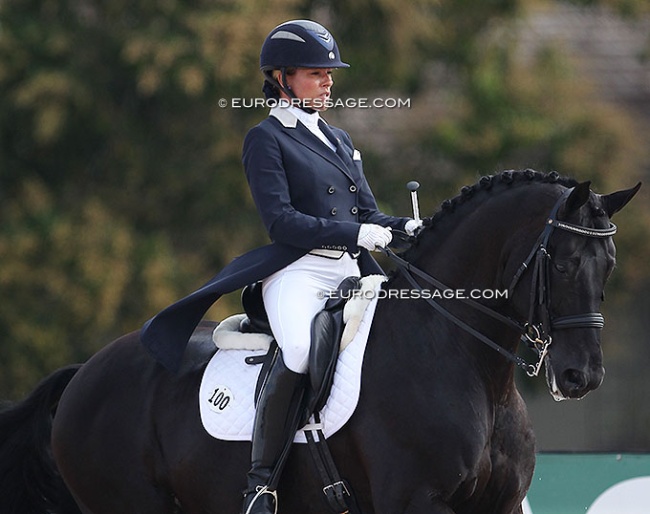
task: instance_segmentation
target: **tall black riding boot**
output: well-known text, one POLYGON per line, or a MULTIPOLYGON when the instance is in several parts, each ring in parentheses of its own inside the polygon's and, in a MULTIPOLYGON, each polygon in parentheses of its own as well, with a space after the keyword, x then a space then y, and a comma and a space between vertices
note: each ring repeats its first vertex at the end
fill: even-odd
POLYGON ((288 450, 300 422, 305 375, 296 373, 286 367, 282 358, 282 352, 278 351, 262 389, 258 401, 254 424, 252 445, 251 468, 247 475, 248 487, 244 494, 244 504, 241 514, 275 514, 277 510, 277 498, 275 490, 270 490, 268 486, 272 476, 280 473, 284 460, 283 452, 288 450))

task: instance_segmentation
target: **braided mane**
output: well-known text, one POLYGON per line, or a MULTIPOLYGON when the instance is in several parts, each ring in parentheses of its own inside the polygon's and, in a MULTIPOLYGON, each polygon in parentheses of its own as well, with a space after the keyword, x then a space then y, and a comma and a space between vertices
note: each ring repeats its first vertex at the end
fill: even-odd
POLYGON ((508 187, 518 183, 525 182, 557 183, 566 187, 574 187, 579 183, 571 178, 560 176, 555 170, 548 173, 540 172, 530 169, 525 170, 511 170, 503 171, 495 175, 484 176, 480 178, 478 182, 472 185, 462 187, 459 194, 455 197, 443 201, 439 209, 431 218, 427 218, 424 222, 427 227, 433 225, 447 214, 452 212, 460 205, 464 204, 473 197, 476 192, 483 190, 487 191, 496 186, 504 186, 508 187))
POLYGON ((494 175, 483 176, 475 184, 462 187, 458 195, 442 202, 439 209, 430 217, 422 219, 425 229, 421 231, 414 245, 406 251, 404 257, 408 260, 414 257, 413 253, 425 234, 436 226, 438 222, 447 217, 459 207, 472 200, 478 192, 485 191, 500 190, 512 187, 518 184, 533 182, 551 184, 559 184, 566 187, 574 187, 579 183, 571 178, 562 176, 554 170, 548 173, 536 171, 532 169, 524 170, 506 170, 494 175))

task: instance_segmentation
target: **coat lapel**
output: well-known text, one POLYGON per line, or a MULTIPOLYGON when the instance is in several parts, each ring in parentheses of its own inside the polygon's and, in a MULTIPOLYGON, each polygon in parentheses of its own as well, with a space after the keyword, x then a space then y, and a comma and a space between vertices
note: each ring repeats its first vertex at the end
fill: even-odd
POLYGON ((319 127, 328 139, 335 145, 337 154, 345 164, 350 171, 354 168, 354 164, 351 157, 347 151, 345 147, 341 141, 334 133, 329 127, 328 124, 321 119, 319 122, 319 127))

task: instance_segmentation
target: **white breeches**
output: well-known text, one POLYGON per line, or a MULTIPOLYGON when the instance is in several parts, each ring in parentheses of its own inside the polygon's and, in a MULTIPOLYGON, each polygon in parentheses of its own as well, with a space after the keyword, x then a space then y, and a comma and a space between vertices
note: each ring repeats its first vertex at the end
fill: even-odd
POLYGON ((262 294, 270 325, 275 338, 282 351, 285 364, 289 369, 297 373, 306 373, 311 342, 311 326, 313 318, 324 306, 327 300, 327 293, 337 288, 341 281, 348 276, 360 276, 358 261, 346 253, 341 259, 332 259, 308 254, 263 280, 262 294))

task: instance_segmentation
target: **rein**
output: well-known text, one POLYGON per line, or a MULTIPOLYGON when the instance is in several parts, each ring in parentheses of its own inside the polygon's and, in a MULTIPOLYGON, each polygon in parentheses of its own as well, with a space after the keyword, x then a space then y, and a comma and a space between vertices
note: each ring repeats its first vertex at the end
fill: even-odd
MULTIPOLYGON (((420 296, 446 319, 473 336, 521 368, 531 377, 537 376, 546 357, 552 340, 550 331, 573 328, 593 328, 602 329, 604 325, 604 318, 600 311, 550 318, 550 293, 549 270, 551 257, 548 251, 548 242, 555 228, 581 236, 595 238, 607 238, 616 234, 617 228, 611 221, 609 227, 604 229, 590 228, 557 220, 556 216, 561 206, 574 188, 565 190, 553 207, 547 219, 546 224, 530 253, 515 273, 508 289, 508 298, 512 295, 524 272, 533 264, 533 273, 528 321, 523 324, 492 309, 470 298, 458 298, 461 302, 497 320, 521 333, 520 340, 537 353, 537 363, 531 364, 521 357, 507 350, 454 315, 428 296, 420 296), (538 316, 539 321, 536 325, 533 320, 538 316)), ((389 247, 381 250, 393 261, 413 288, 423 291, 414 274, 439 290, 450 290, 450 288, 432 276, 397 255, 389 247)))

